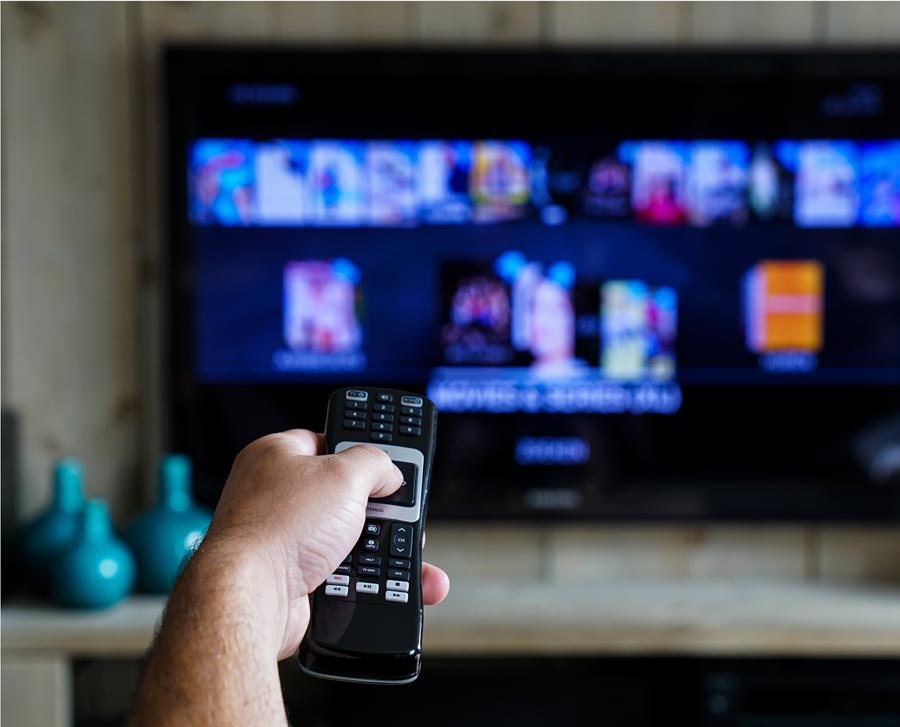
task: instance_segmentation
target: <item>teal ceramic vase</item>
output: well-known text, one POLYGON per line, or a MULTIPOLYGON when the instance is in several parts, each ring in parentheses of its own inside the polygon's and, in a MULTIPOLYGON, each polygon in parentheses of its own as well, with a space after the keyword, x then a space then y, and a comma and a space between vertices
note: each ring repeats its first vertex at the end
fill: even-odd
POLYGON ((139 590, 146 593, 164 594, 170 591, 186 559, 197 548, 211 522, 211 513, 206 509, 195 504, 191 494, 191 463, 189 458, 183 455, 167 455, 160 461, 158 500, 154 507, 139 516, 129 529, 126 537, 137 559, 139 590))
POLYGON ((133 557, 125 544, 115 536, 106 503, 98 498, 85 502, 75 540, 70 547, 59 556, 53 570, 52 592, 55 601, 60 605, 74 608, 99 609, 111 606, 129 594, 133 588, 135 577, 135 567, 133 557))
POLYGON ((57 462, 54 469, 52 502, 46 509, 26 525, 21 536, 21 552, 27 578, 42 590, 48 590, 51 580, 51 571, 56 557, 72 543, 76 536, 84 503, 82 487, 82 469, 79 460, 67 458, 57 462))

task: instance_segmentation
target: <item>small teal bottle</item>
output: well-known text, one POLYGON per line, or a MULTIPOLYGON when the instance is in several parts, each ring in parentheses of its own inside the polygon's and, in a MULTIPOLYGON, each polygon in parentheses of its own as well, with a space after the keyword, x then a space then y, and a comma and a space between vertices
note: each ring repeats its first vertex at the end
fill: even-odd
POLYGON ((89 609, 102 609, 113 605, 128 595, 133 588, 135 577, 134 558, 124 543, 115 536, 106 504, 102 499, 92 499, 85 503, 74 543, 59 556, 53 570, 52 594, 56 603, 65 607, 89 609))
POLYGON ((185 455, 171 454, 163 457, 159 465, 158 500, 154 507, 138 517, 128 530, 126 537, 136 556, 138 569, 138 589, 144 593, 164 594, 169 593, 186 560, 202 540, 211 522, 211 513, 206 509, 194 503, 191 493, 191 460, 185 455))
POLYGON ((41 590, 49 589, 53 564, 57 555, 71 545, 76 536, 84 503, 81 463, 76 459, 66 458, 58 461, 54 467, 52 500, 49 506, 24 527, 21 537, 21 550, 26 576, 41 590))

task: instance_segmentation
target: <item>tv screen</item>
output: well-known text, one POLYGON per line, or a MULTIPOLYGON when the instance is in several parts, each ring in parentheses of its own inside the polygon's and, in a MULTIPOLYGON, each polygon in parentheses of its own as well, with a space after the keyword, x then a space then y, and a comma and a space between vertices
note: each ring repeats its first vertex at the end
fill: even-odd
POLYGON ((440 409, 431 514, 438 517, 539 518, 900 520, 900 54, 684 53, 325 51, 177 48, 168 54, 171 374, 170 444, 195 456, 201 497, 214 503, 235 452, 258 435, 293 427, 322 428, 327 394, 341 385, 382 385, 424 392, 440 409))

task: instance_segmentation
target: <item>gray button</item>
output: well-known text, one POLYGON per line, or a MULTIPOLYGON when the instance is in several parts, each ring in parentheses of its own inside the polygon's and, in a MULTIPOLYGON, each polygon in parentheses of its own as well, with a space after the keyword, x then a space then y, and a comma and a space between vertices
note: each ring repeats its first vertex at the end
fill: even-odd
POLYGON ((423 407, 423 400, 421 397, 411 396, 403 396, 401 399, 401 404, 406 406, 417 407, 423 407))
POLYGON ((325 594, 329 596, 342 596, 346 597, 348 594, 348 586, 331 585, 327 585, 325 589, 325 594))
POLYGON ((409 588, 409 584, 407 581, 393 580, 388 580, 386 584, 386 588, 390 590, 408 592, 409 588))
POLYGON ((408 603, 408 594, 404 592, 395 591, 387 590, 385 594, 386 601, 393 602, 408 603))
POLYGON ((327 577, 326 582, 327 584, 344 585, 349 585, 349 576, 345 575, 340 575, 332 574, 327 577))
POLYGON ((379 591, 379 583, 367 582, 359 581, 356 585, 356 591, 359 593, 364 593, 377 594, 379 591))
POLYGON ((366 401, 368 398, 368 392, 359 390, 351 390, 346 391, 346 399, 350 400, 361 401, 366 401))

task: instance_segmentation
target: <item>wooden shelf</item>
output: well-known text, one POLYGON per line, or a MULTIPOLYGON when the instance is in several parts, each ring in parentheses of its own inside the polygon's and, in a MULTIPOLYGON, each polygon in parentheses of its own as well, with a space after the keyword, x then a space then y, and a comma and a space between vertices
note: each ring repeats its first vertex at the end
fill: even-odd
MULTIPOLYGON (((827 584, 655 581, 612 581, 585 585, 540 583, 457 583, 445 603, 426 612, 425 649, 429 654, 460 655, 475 653, 557 655, 685 655, 900 656, 900 588, 878 588, 827 584)), ((2 646, 4 651, 53 652, 71 657, 141 655, 149 645, 164 604, 161 598, 134 597, 111 609, 99 612, 75 612, 23 604, 2 608, 2 646)))

